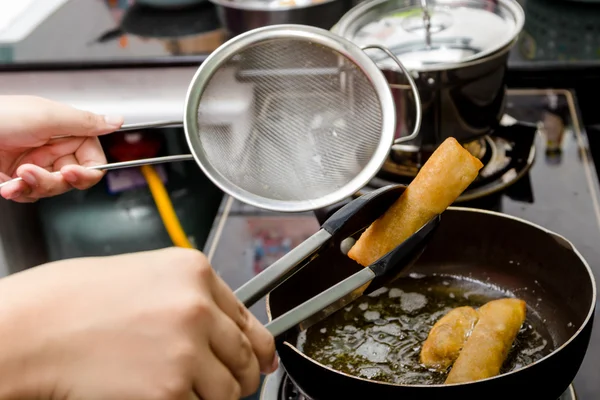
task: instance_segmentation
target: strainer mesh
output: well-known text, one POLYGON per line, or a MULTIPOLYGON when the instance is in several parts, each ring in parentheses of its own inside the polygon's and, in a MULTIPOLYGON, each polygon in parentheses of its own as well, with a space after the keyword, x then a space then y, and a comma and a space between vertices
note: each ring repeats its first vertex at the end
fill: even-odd
POLYGON ((332 193, 348 184, 366 165, 372 157, 379 143, 382 131, 382 112, 378 96, 371 82, 351 60, 333 50, 307 40, 286 38, 267 40, 246 48, 224 63, 212 77, 200 99, 198 113, 199 139, 207 160, 225 178, 238 187, 259 196, 284 201, 311 201, 332 193))

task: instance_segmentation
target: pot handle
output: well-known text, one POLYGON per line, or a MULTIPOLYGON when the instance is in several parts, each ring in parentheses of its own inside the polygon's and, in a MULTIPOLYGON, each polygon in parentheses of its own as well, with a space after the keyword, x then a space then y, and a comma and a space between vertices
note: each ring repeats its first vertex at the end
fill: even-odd
POLYGON ((422 118, 422 114, 421 101, 417 85, 416 84, 410 73, 396 56, 386 47, 379 45, 367 45, 361 47, 362 51, 369 49, 377 49, 386 53, 398 66, 406 77, 409 83, 415 99, 415 104, 416 114, 415 123, 413 131, 410 135, 395 140, 393 144, 398 144, 413 140, 418 136, 420 130, 422 118))

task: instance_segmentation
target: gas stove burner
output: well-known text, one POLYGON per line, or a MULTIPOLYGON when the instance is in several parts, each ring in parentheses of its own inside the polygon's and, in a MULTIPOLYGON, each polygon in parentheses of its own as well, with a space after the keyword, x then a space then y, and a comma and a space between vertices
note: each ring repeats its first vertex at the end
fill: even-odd
MULTIPOLYGON (((266 378, 261 391, 260 394, 259 400, 312 400, 303 394, 299 390, 288 375, 284 371, 281 366, 276 372, 266 378)), ((561 396, 558 400, 577 400, 577 398, 573 385, 571 385, 561 396)))
MULTIPOLYGON (((464 145, 472 154, 480 159, 484 165, 478 177, 468 189, 458 198, 457 203, 475 200, 503 191, 515 183, 527 173, 533 164, 535 157, 535 148, 534 141, 537 128, 531 125, 519 124, 500 127, 495 133, 464 145)), ((380 172, 359 194, 367 193, 378 188, 392 184, 409 184, 424 161, 418 158, 428 158, 430 154, 393 151, 380 172)))
POLYGON ((173 7, 163 8, 142 4, 134 4, 126 9, 119 26, 104 33, 89 44, 109 42, 128 35, 137 36, 146 39, 153 39, 163 41, 169 46, 180 45, 179 41, 185 41, 182 45, 186 48, 192 47, 192 53, 204 53, 212 51, 222 43, 222 30, 219 24, 216 6, 208 1, 196 4, 191 3, 183 7, 173 7))
MULTIPOLYGON (((433 151, 407 151, 405 146, 400 145, 393 146, 389 156, 382 168, 382 172, 392 175, 396 175, 402 177, 414 178, 423 164, 431 155, 433 151)), ((491 145, 489 137, 487 136, 462 145, 473 155, 485 163, 486 159, 487 149, 491 145)))

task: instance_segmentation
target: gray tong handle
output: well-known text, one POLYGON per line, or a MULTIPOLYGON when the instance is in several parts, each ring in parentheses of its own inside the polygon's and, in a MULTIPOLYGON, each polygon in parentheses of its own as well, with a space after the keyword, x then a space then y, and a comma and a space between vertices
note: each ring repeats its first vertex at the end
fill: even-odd
POLYGON ((239 288, 235 292, 236 297, 247 307, 250 307, 263 297, 282 283, 296 272, 300 270, 303 262, 316 253, 319 248, 332 237, 326 230, 321 229, 267 268, 262 272, 239 288))
POLYGON ((374 272, 369 268, 363 268, 363 269, 310 299, 292 309, 265 325, 265 326, 274 337, 279 336, 295 326, 299 326, 300 330, 307 329, 315 323, 321 320, 362 296, 363 292, 356 290, 370 282, 376 277, 374 272))
MULTIPOLYGON (((195 159, 191 154, 185 154, 183 155, 177 155, 158 157, 136 160, 106 164, 87 167, 89 169, 106 171, 111 170, 126 168, 136 167, 144 165, 158 164, 171 162, 188 161, 195 159)), ((172 126, 181 126, 183 121, 156 121, 158 122, 126 124, 122 126, 117 132, 123 132, 139 130, 172 126)), ((0 188, 11 182, 21 181, 23 179, 18 177, 0 184, 0 188)), ((52 139, 66 138, 71 136, 66 135, 64 136, 56 136, 52 139)), ((57 170, 55 173, 59 173, 57 170)))

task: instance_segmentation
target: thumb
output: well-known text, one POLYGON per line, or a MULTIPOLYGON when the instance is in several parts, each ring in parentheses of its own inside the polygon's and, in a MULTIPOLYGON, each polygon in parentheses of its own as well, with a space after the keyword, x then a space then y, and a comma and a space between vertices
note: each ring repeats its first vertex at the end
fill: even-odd
POLYGON ((120 128, 123 123, 123 117, 117 116, 105 116, 82 110, 60 103, 39 97, 31 96, 0 96, 0 117, 3 121, 3 129, 10 129, 14 133, 19 132, 27 136, 31 135, 39 139, 48 139, 53 136, 67 135, 72 136, 96 136, 112 132, 120 128))

